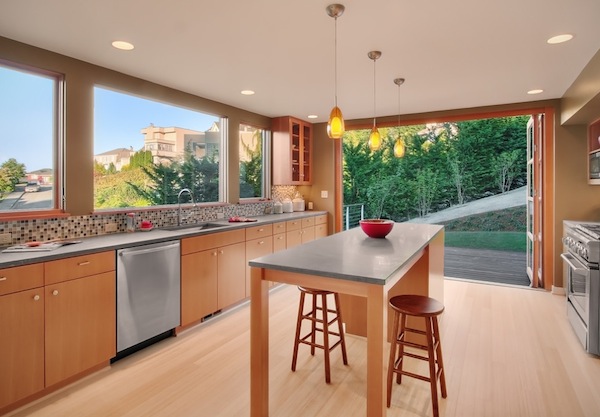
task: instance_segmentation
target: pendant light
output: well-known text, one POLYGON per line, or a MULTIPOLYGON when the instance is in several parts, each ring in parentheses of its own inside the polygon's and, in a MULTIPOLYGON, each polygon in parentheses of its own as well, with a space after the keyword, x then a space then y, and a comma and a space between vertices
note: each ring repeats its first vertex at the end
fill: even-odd
POLYGON ((381 51, 369 51, 368 56, 373 62, 373 109, 373 126, 369 138, 369 147, 371 151, 375 151, 379 149, 381 145, 381 137, 376 125, 376 69, 375 71, 376 64, 376 60, 381 57, 381 51))
POLYGON ((334 18, 335 23, 334 48, 334 90, 335 94, 334 99, 334 107, 331 111, 327 126, 327 133, 330 138, 335 139, 341 138, 345 130, 345 125, 342 113, 337 104, 337 18, 341 16, 344 12, 345 8, 342 4, 330 4, 326 9, 328 15, 334 18))
MULTIPOLYGON (((405 154, 406 147, 403 139, 399 132, 394 147, 394 156, 398 158, 402 158, 405 154)), ((398 87, 398 127, 400 127, 400 89, 401 85, 405 82, 405 78, 397 78, 393 81, 398 87)))

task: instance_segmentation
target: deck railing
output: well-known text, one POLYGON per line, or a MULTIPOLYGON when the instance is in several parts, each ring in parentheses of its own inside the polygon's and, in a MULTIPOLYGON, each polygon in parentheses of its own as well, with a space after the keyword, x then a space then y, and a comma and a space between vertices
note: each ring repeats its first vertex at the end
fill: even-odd
POLYGON ((364 218, 364 204, 356 203, 358 204, 351 204, 343 206, 343 215, 344 231, 359 226, 359 221, 364 218))

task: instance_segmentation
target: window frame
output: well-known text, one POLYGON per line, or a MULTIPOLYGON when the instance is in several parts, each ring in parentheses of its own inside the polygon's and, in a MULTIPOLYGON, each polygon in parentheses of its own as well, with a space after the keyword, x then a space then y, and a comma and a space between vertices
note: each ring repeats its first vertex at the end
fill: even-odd
MULTIPOLYGON (((215 118, 220 125, 219 162, 219 172, 218 201, 208 202, 196 202, 196 204, 204 206, 213 206, 220 205, 227 203, 228 197, 227 191, 229 178, 228 177, 228 127, 229 121, 228 117, 215 114, 199 108, 189 106, 162 98, 158 98, 150 94, 145 94, 129 89, 106 84, 96 80, 93 83, 94 92, 97 88, 115 93, 133 97, 138 99, 145 100, 163 105, 201 114, 215 118)), ((95 208, 95 201, 92 201, 92 209, 94 214, 119 213, 133 211, 142 211, 168 209, 178 206, 176 203, 144 206, 101 208, 95 208)), ((94 116, 93 129, 95 133, 96 125, 96 121, 94 116)), ((94 133, 92 140, 92 148, 96 139, 94 133)), ((94 106, 96 99, 94 93, 94 106)), ((92 155, 91 163, 94 163, 92 155)))
POLYGON ((65 180, 65 150, 66 88, 65 75, 61 73, 34 66, 16 62, 0 58, 0 66, 8 69, 25 73, 36 76, 48 78, 53 80, 53 102, 52 117, 53 122, 52 133, 52 153, 53 187, 52 191, 53 199, 53 207, 48 209, 4 211, 0 211, 0 221, 24 220, 57 217, 68 217, 69 214, 64 212, 65 200, 65 192, 64 188, 65 180))

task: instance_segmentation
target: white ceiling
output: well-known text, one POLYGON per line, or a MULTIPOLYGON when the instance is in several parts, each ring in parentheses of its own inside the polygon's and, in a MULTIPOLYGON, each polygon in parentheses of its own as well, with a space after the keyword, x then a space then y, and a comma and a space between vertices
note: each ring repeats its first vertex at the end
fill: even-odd
MULTIPOLYGON (((305 119, 310 114, 318 115, 316 122, 326 121, 334 99, 334 21, 324 10, 331 0, 169 0, 0 0, 0 35, 237 107, 268 116, 291 115, 305 119), (132 42, 136 48, 128 53, 110 47, 116 39, 132 42), (255 96, 241 96, 242 89, 256 90, 255 96)), ((377 116, 398 114, 398 88, 392 80, 400 76, 407 79, 401 90, 400 114, 560 98, 600 47, 600 0, 341 0, 347 10, 338 20, 338 103, 346 119, 373 117, 373 62, 366 55, 371 50, 382 50, 382 57, 376 62, 377 116), (566 32, 574 34, 573 41, 557 45, 546 44, 548 37, 566 32), (536 88, 545 89, 543 94, 530 96, 527 91, 536 88)))

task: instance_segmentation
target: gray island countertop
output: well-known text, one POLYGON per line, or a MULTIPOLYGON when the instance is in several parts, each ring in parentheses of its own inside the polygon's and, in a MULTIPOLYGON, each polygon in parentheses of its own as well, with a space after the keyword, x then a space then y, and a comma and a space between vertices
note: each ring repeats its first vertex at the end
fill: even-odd
POLYGON ((384 285, 391 276, 414 258, 439 233, 443 230, 443 226, 430 224, 396 223, 392 231, 383 239, 370 238, 359 227, 318 239, 299 246, 251 260, 248 265, 255 267, 335 278, 384 285))

